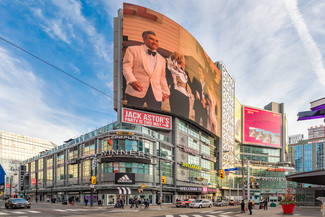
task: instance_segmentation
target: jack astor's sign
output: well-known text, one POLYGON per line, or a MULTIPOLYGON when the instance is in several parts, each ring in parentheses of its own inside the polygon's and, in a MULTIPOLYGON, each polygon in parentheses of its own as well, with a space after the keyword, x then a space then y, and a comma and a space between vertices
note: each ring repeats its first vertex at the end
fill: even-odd
POLYGON ((131 109, 123 108, 123 117, 122 121, 126 123, 138 124, 146 126, 159 128, 166 129, 171 129, 171 122, 172 120, 170 116, 169 116, 147 112, 140 111, 131 109))
POLYGON ((108 156, 134 156, 138 157, 149 158, 150 160, 151 156, 151 155, 147 153, 141 152, 132 151, 124 150, 108 150, 110 151, 105 151, 101 152, 101 156, 103 157, 108 156))

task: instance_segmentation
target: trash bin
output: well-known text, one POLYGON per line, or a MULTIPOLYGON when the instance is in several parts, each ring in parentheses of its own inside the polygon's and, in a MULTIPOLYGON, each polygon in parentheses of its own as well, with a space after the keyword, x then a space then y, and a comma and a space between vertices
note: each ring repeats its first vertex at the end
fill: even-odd
POLYGON ((67 205, 67 200, 65 199, 62 200, 62 205, 67 205))
POLYGON ((270 207, 276 207, 276 203, 272 202, 270 203, 270 207))

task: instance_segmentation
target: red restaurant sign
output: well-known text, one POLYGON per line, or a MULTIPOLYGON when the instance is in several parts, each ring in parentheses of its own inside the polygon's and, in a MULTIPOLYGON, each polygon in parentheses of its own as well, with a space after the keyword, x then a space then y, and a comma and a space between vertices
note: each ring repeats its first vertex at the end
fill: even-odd
POLYGON ((36 180, 37 179, 33 178, 31 180, 31 185, 36 185, 36 180))
POLYGON ((123 108, 123 113, 122 122, 142 125, 152 127, 167 129, 171 129, 171 122, 172 120, 170 116, 168 116, 157 114, 146 112, 128 109, 127 108, 123 108))

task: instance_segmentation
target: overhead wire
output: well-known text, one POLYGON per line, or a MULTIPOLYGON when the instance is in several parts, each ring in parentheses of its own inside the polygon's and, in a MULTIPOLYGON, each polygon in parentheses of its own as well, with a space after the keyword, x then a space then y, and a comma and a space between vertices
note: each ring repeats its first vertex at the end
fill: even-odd
POLYGON ((35 58, 49 66, 57 70, 74 79, 85 85, 90 88, 102 94, 116 102, 122 104, 122 102, 121 102, 110 95, 89 84, 82 80, 72 75, 49 62, 41 58, 26 50, 21 47, 20 47, 14 43, 6 39, 1 36, 0 35, 0 39, 4 41, 18 49, 22 51, 35 58))

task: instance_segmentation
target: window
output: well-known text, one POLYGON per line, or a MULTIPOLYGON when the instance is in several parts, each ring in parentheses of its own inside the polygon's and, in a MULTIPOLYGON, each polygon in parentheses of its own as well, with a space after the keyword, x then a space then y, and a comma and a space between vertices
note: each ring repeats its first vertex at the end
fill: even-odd
POLYGON ((78 164, 74 164, 72 165, 68 165, 68 172, 69 170, 68 174, 69 174, 68 178, 77 178, 78 176, 78 164))
POLYGON ((188 157, 188 162, 189 164, 193 164, 198 166, 201 164, 199 163, 200 157, 198 156, 193 156, 189 154, 188 157))
POLYGON ((206 155, 209 156, 210 156, 210 147, 205 145, 201 144, 201 153, 206 155))
POLYGON ((193 149, 199 151, 199 145, 198 141, 193 139, 189 137, 188 138, 188 147, 193 149))
POLYGON ((201 159, 201 167, 206 169, 210 169, 210 161, 203 159, 201 159))
POLYGON ((188 132, 188 134, 198 139, 199 139, 199 131, 196 129, 192 127, 189 127, 188 132))
POLYGON ((297 145, 299 146, 295 146, 295 155, 294 153, 295 167, 297 172, 303 172, 303 149, 302 145, 297 145))
POLYGON ((312 169, 312 144, 305 144, 304 147, 304 171, 311 171, 312 169))
POLYGON ((91 160, 87 160, 83 162, 83 175, 84 177, 88 177, 91 176, 91 160))
POLYGON ((184 132, 187 133, 187 124, 182 121, 179 121, 179 129, 184 132))
POLYGON ((64 180, 65 176, 64 178, 64 166, 61 166, 57 168, 57 175, 56 173, 57 177, 57 180, 64 180))
POLYGON ((75 146, 77 147, 74 147, 70 149, 69 150, 68 159, 70 160, 78 158, 78 154, 79 146, 75 146))
POLYGON ((320 143, 316 143, 316 169, 319 170, 324 169, 324 143, 322 142, 320 143))

